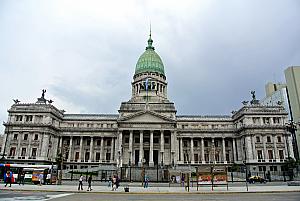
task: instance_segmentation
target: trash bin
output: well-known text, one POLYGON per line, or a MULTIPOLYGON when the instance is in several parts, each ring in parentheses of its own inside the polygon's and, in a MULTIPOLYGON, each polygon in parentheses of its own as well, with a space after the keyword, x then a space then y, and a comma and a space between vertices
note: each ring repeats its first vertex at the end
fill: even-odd
POLYGON ((125 193, 126 192, 129 192, 129 185, 126 185, 124 188, 125 193))

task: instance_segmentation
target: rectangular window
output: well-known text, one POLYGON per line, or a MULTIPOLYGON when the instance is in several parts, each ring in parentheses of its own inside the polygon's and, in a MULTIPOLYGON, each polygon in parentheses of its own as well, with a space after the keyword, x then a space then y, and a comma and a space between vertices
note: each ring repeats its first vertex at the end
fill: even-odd
POLYGON ((260 122, 260 118, 258 117, 253 117, 252 119, 254 124, 259 124, 260 122))
POLYGON ((198 160, 198 154, 194 154, 194 160, 197 164, 198 160))
POLYGON ((269 136, 267 136, 267 142, 270 143, 271 141, 271 137, 269 136))
POLYGON ((111 140, 109 138, 107 141, 107 146, 111 146, 111 140))
POLYGON ((101 144, 101 140, 97 140, 97 146, 100 146, 101 144))
POLYGON ((87 146, 90 146, 91 140, 89 138, 87 141, 87 146))
POLYGON ((153 143, 157 144, 158 142, 159 144, 159 138, 153 138, 153 143))
POLYGON ((226 161, 230 161, 230 154, 228 153, 226 153, 226 161))
POLYGON ((268 150, 268 157, 269 159, 273 159, 273 150, 268 150))
POLYGON ((183 142, 183 147, 187 147, 188 145, 188 143, 185 139, 183 142))
POLYGON ((80 145, 80 139, 77 138, 76 141, 76 145, 80 145))
POLYGON ((284 159, 284 151, 283 150, 279 150, 279 159, 284 159))
POLYGON ((21 115, 16 115, 16 121, 22 121, 23 116, 21 115))
POLYGON ((280 143, 282 142, 282 140, 280 136, 277 136, 277 142, 280 143))
POLYGON ((111 154, 109 153, 110 152, 106 153, 106 160, 109 161, 110 159, 111 154))
POLYGON ((12 139, 17 140, 18 138, 18 134, 14 134, 14 138, 12 139))
POLYGON ((205 153, 204 156, 206 162, 209 162, 209 154, 207 153, 205 153))
POLYGON ((79 160, 79 152, 76 152, 75 155, 75 161, 79 160))
POLYGON ((100 159, 100 152, 96 152, 96 161, 98 162, 100 159))
POLYGON ((90 152, 86 152, 85 155, 85 161, 87 162, 89 160, 90 152))
POLYGON ((135 143, 139 143, 140 141, 140 139, 139 138, 135 138, 135 143))
POLYGON ((169 144, 169 138, 165 137, 167 138, 164 138, 164 140, 165 144, 169 144))
POLYGON ((25 156, 26 154, 26 148, 22 148, 21 155, 21 156, 25 156))
POLYGON ((38 140, 38 134, 35 134, 34 136, 34 140, 38 140))
POLYGON ((228 147, 229 145, 229 143, 226 139, 225 141, 225 147, 228 147))
POLYGON ((266 124, 270 124, 270 118, 268 117, 263 117, 263 123, 266 124))
POLYGON ((204 140, 204 147, 208 147, 208 141, 206 140, 204 140))
POLYGON ((129 143, 129 137, 125 137, 125 143, 129 143))
POLYGON ((218 147, 219 144, 218 141, 215 141, 214 143, 215 147, 218 147))
POLYGON ((31 122, 33 118, 33 116, 31 115, 25 115, 25 121, 27 122, 31 122))
POLYGON ((28 140, 28 134, 24 134, 24 139, 23 137, 24 141, 28 140))
POLYGON ((194 143, 194 147, 198 147, 198 141, 194 140, 193 143, 194 143))
POLYGON ((37 148, 32 148, 32 157, 34 157, 34 159, 37 155, 37 148))
POLYGON ((273 117, 273 120, 274 124, 279 124, 280 122, 280 118, 278 117, 273 117))
POLYGON ((258 159, 263 159, 262 150, 257 150, 257 155, 258 159))
POLYGON ((145 137, 144 139, 144 143, 150 143, 150 138, 149 137, 145 137))
POLYGON ((9 156, 15 156, 16 151, 16 147, 11 147, 9 156))
POLYGON ((215 159, 216 161, 220 161, 219 154, 216 153, 215 155, 215 159))
POLYGON ((256 142, 258 143, 262 142, 260 140, 260 137, 258 136, 256 136, 256 142))

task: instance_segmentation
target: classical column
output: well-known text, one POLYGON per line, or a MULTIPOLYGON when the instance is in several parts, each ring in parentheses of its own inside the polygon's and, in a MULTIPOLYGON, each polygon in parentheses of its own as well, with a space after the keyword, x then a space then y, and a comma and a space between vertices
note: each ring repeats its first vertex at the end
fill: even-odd
MULTIPOLYGON (((164 164, 164 134, 162 129, 160 132, 161 135, 159 136, 161 137, 160 142, 160 150, 161 156, 161 160, 164 164)), ((170 160, 171 158, 170 162, 172 163, 172 160, 174 160, 172 157, 172 151, 171 153, 170 160)), ((173 148, 175 144, 171 144, 171 145, 173 148)), ((175 143, 173 142, 171 141, 171 143, 175 143)))
MULTIPOLYGON (((5 133, 4 133, 2 146, 1 151, 1 155, 4 156, 2 155, 6 154, 4 149, 7 147, 5 147, 6 145, 7 134, 5 133)), ((29 134, 28 137, 30 136, 29 134)))
POLYGON ((131 129, 129 137, 129 156, 130 166, 133 162, 133 132, 131 129))
POLYGON ((284 146, 284 150, 285 154, 284 152, 285 159, 287 155, 288 157, 289 155, 289 153, 287 144, 287 140, 286 135, 283 135, 284 146))
POLYGON ((68 162, 72 161, 72 156, 73 142, 73 136, 70 136, 70 141, 69 145, 70 143, 69 148, 68 161, 67 159, 68 162))
POLYGON ((236 162, 237 161, 236 154, 236 139, 234 138, 232 138, 233 152, 233 162, 236 162))
POLYGON ((206 163, 205 162, 204 151, 204 139, 205 138, 201 137, 201 156, 202 164, 206 163))
POLYGON ((210 162, 212 158, 213 163, 214 162, 216 161, 215 158, 216 160, 215 155, 215 147, 214 136, 211 140, 211 145, 212 151, 211 155, 212 157, 210 160, 210 162))
POLYGON ((103 163, 104 159, 103 161, 104 156, 103 158, 104 146, 104 137, 101 137, 100 151, 100 162, 103 163))
POLYGON ((246 154, 247 152, 246 160, 248 160, 248 162, 250 162, 249 160, 252 160, 253 159, 252 150, 251 140, 251 136, 246 136, 245 140, 246 142, 245 141, 246 145, 246 154))
MULTIPOLYGON (((43 145, 42 147, 43 143, 43 134, 39 134, 39 136, 38 137, 40 142, 39 143, 38 152, 37 150, 38 154, 37 152, 37 157, 41 157, 42 155, 42 149, 43 145)), ((19 142, 20 138, 18 138, 18 146, 19 148, 19 142)), ((16 153, 18 157, 18 149, 17 150, 17 153, 16 153)), ((60 148, 62 149, 62 145, 60 148)))
POLYGON ((256 160, 257 158, 257 153, 255 143, 254 139, 255 141, 255 135, 251 135, 252 150, 252 156, 254 157, 252 158, 256 160))
POLYGON ((113 155, 114 157, 114 139, 112 136, 111 141, 111 151, 110 156, 110 160, 112 163, 114 159, 113 155))
POLYGON ((79 161, 77 162, 81 162, 83 160, 82 156, 83 148, 83 136, 80 136, 80 146, 79 157, 79 161))
POLYGON ((191 153, 190 151, 191 157, 190 156, 191 161, 191 164, 194 164, 194 141, 192 137, 190 139, 190 145, 191 153))
POLYGON ((276 135, 273 135, 273 140, 274 154, 274 159, 278 159, 279 158, 278 155, 277 147, 276 140, 276 135))
POLYGON ((288 145, 289 153, 291 158, 295 158, 294 155, 293 148, 292 139, 291 135, 289 135, 287 136, 288 140, 288 145))
POLYGON ((139 160, 138 164, 141 168, 143 161, 143 131, 140 131, 140 144, 139 148, 140 146, 139 151, 139 160))
POLYGON ((225 163, 227 163, 226 159, 226 155, 225 142, 225 137, 222 137, 222 147, 223 161, 225 163))
POLYGON ((150 130, 150 153, 149 166, 152 167, 154 166, 153 155, 153 132, 154 131, 150 130))
MULTIPOLYGON (((29 134, 28 137, 28 144, 27 148, 28 152, 27 150, 27 156, 30 157, 31 157, 31 147, 32 139, 32 135, 29 134)), ((55 153, 54 157, 58 157, 56 155, 58 154, 55 153)), ((3 141, 4 143, 6 142, 4 141, 3 141)), ((57 150, 57 149, 53 149, 56 150, 57 150)), ((53 147, 55 148, 55 146, 53 147)))
MULTIPOLYGON (((22 135, 21 132, 18 136, 18 143, 16 151, 17 151, 16 154, 17 157, 20 157, 21 155, 21 141, 22 135)), ((40 142, 40 148, 42 143, 43 142, 40 142)), ((41 148, 40 149, 41 151, 41 148)))
POLYGON ((89 158, 89 162, 92 162, 93 160, 94 153, 92 152, 94 152, 93 149, 93 143, 94 145, 93 141, 93 137, 91 137, 90 142, 90 151, 89 158))
POLYGON ((58 150, 59 148, 59 153, 63 152, 62 151, 63 139, 62 135, 61 137, 60 135, 59 145, 58 150))
POLYGON ((184 159, 183 146, 183 139, 181 136, 180 141, 180 159, 181 163, 184 163, 184 159))
POLYGON ((267 155, 266 145, 265 141, 265 137, 266 136, 262 135, 263 149, 264 154, 263 155, 264 158, 262 159, 267 160, 268 156, 267 155))

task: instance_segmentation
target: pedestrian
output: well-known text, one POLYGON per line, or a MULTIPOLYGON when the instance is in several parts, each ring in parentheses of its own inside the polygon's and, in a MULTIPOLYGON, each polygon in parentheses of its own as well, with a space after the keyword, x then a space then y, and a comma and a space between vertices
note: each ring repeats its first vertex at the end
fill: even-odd
POLYGON ((182 187, 186 186, 184 185, 185 183, 185 177, 182 173, 181 182, 182 187))
POLYGON ((92 191, 91 184, 92 180, 92 176, 91 174, 88 178, 88 187, 87 191, 92 191))
POLYGON ((111 175, 109 178, 108 187, 112 187, 112 180, 111 175))
POLYGON ((148 188, 149 178, 147 175, 145 175, 144 180, 144 188, 148 188))
POLYGON ((22 185, 20 184, 24 185, 25 179, 25 173, 22 171, 21 170, 19 181, 19 185, 22 185))
POLYGON ((6 187, 9 182, 10 185, 9 187, 11 187, 11 185, 12 180, 11 182, 12 178, 12 172, 8 170, 6 173, 6 177, 5 182, 6 183, 5 186, 6 187))
POLYGON ((116 175, 116 189, 117 187, 117 190, 120 185, 120 177, 119 179, 118 175, 116 175))
POLYGON ((81 175, 80 174, 79 183, 78 190, 83 190, 83 182, 82 184, 83 180, 83 176, 81 175))
POLYGON ((117 187, 116 188, 117 183, 117 179, 116 176, 113 176, 112 183, 112 191, 116 191, 117 187))
POLYGON ((42 186, 43 180, 43 174, 41 172, 39 175, 39 185, 42 186))

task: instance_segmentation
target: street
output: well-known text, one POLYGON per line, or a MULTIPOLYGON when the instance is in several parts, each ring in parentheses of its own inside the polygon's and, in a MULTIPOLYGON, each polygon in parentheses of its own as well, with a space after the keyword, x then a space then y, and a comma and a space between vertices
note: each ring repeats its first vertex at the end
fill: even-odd
POLYGON ((106 194, 98 193, 60 193, 38 192, 23 192, 7 191, 5 192, 0 192, 0 201, 23 201, 27 200, 42 201, 50 200, 57 201, 90 201, 103 200, 107 201, 112 200, 125 200, 148 201, 155 200, 166 201, 173 200, 202 201, 210 201, 214 200, 219 201, 219 200, 226 201, 253 201, 251 200, 260 201, 283 201, 299 201, 300 197, 300 192, 290 193, 243 193, 221 194, 150 194, 126 194, 104 193, 106 194))

